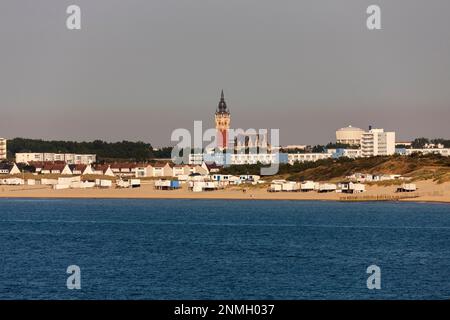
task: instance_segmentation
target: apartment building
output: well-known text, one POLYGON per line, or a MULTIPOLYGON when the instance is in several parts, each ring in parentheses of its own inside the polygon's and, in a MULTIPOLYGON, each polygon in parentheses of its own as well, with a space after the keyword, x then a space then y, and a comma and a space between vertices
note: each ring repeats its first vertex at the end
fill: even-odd
POLYGON ((430 154, 439 154, 443 156, 450 156, 450 148, 427 148, 417 149, 411 148, 413 149, 405 149, 404 152, 405 155, 410 155, 416 153, 425 154, 423 155, 430 154))
POLYGON ((335 149, 328 149, 327 152, 332 154, 333 158, 339 158, 343 157, 352 158, 357 158, 361 157, 362 153, 360 148, 358 149, 350 149, 339 148, 335 149))
POLYGON ((255 164, 259 163, 263 164, 282 163, 288 163, 287 155, 283 153, 239 153, 230 155, 230 160, 229 164, 234 165, 255 164))
POLYGON ((361 155, 364 157, 380 156, 393 155, 395 152, 395 132, 385 132, 384 129, 373 129, 369 127, 369 131, 362 134, 361 141, 361 155))
POLYGON ((333 154, 331 153, 297 153, 293 154, 288 154, 288 163, 292 165, 297 162, 314 162, 319 160, 332 158, 333 154))
POLYGON ((63 162, 67 164, 91 164, 96 162, 96 154, 80 154, 58 153, 16 153, 15 157, 16 159, 16 163, 42 162, 63 162))

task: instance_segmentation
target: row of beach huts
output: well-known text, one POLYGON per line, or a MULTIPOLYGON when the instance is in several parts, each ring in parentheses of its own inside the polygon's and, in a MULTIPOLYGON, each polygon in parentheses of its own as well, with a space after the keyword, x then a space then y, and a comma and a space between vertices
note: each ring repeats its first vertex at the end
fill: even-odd
POLYGON ((204 163, 200 165, 175 165, 168 162, 156 163, 122 163, 100 164, 69 164, 58 161, 52 162, 35 162, 31 161, 27 163, 0 163, 0 174, 14 175, 23 173, 44 174, 75 175, 103 175, 111 177, 133 177, 140 178, 163 177, 170 177, 187 176, 194 173, 203 175, 218 172, 220 168, 214 164, 210 164, 204 163))
MULTIPOLYGON (((268 189, 269 192, 310 192, 314 191, 320 193, 336 192, 337 193, 348 193, 353 194, 362 193, 366 191, 365 185, 361 183, 349 181, 341 182, 336 184, 332 183, 322 183, 311 181, 297 182, 293 181, 279 180, 273 180, 268 189)), ((413 192, 417 191, 417 186, 413 183, 404 183, 397 187, 396 192, 413 192)))
POLYGON ((155 181, 155 189, 160 190, 173 190, 181 188, 185 184, 189 190, 195 192, 213 191, 226 188, 228 186, 233 186, 244 184, 253 184, 253 185, 265 183, 259 175, 242 175, 238 176, 223 174, 199 175, 192 174, 186 177, 180 175, 177 180, 163 179, 155 181))
POLYGON ((189 181, 185 182, 176 180, 156 180, 155 183, 155 189, 160 190, 173 190, 180 189, 183 184, 187 184, 188 190, 195 192, 214 191, 225 187, 216 181, 189 181))
POLYGON ((381 174, 361 173, 355 173, 345 177, 349 180, 351 181, 361 183, 378 182, 396 180, 409 180, 412 178, 410 177, 405 177, 399 174, 381 174))
POLYGON ((0 185, 10 185, 49 186, 56 190, 69 189, 84 189, 97 187, 100 188, 110 188, 114 187, 121 188, 133 188, 140 187, 141 183, 141 179, 118 179, 116 180, 112 179, 90 178, 85 178, 81 176, 63 176, 65 177, 51 178, 21 178, 17 177, 1 178, 0 181, 0 185))
POLYGON ((354 193, 360 193, 365 192, 365 185, 360 183, 348 182, 344 182, 336 184, 332 183, 322 183, 311 181, 297 182, 293 181, 279 180, 273 180, 268 189, 269 192, 310 192, 315 191, 321 193, 333 192, 354 193))

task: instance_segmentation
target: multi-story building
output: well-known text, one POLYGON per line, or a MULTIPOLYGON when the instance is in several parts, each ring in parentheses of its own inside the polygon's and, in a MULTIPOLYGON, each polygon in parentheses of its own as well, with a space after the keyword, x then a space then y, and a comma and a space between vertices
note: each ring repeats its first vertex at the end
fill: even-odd
POLYGON ((288 154, 288 163, 292 165, 293 164, 297 162, 308 162, 312 161, 312 162, 324 159, 332 158, 333 154, 331 153, 296 153, 294 154, 288 154))
POLYGON ((5 160, 7 157, 7 140, 3 138, 0 138, 0 160, 5 160))
POLYGON ((360 145, 361 143, 362 134, 365 132, 361 129, 356 127, 352 127, 350 124, 350 126, 336 130, 336 142, 339 143, 351 145, 360 145))
POLYGON ((198 165, 204 162, 209 163, 214 163, 221 166, 224 165, 233 165, 256 164, 260 163, 263 164, 289 163, 288 154, 282 153, 225 153, 221 154, 191 154, 189 157, 189 165, 198 165))
POLYGON ((15 157, 16 159, 16 163, 42 162, 53 162, 57 161, 60 162, 64 162, 68 164, 91 164, 96 162, 96 154, 72 154, 50 153, 16 153, 15 157))
POLYGON ((361 149, 350 149, 338 148, 336 149, 328 149, 327 152, 332 154, 333 158, 339 158, 343 157, 352 158, 357 158, 361 157, 362 153, 361 149))
POLYGON ((361 155, 364 157, 380 156, 393 155, 395 152, 395 132, 385 132, 384 129, 373 129, 369 126, 369 131, 362 134, 361 141, 361 155))
POLYGON ((450 148, 431 148, 415 149, 411 148, 413 149, 404 149, 404 151, 402 154, 406 155, 410 155, 415 153, 426 154, 439 154, 443 156, 450 156, 450 148))
POLYGON ((266 164, 275 164, 288 163, 288 155, 283 153, 238 153, 236 154, 230 154, 229 159, 230 159, 229 164, 232 165, 257 164, 257 163, 266 164))

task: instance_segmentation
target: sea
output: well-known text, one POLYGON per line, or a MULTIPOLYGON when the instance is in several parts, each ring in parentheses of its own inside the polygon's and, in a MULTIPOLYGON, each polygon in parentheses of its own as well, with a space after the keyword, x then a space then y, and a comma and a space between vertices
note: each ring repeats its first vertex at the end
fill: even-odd
POLYGON ((286 300, 321 299, 450 299, 450 205, 434 203, 379 202, 359 202, 355 203, 308 201, 214 200, 198 200, 60 199, 0 199, 0 299, 191 299, 282 299, 286 300))

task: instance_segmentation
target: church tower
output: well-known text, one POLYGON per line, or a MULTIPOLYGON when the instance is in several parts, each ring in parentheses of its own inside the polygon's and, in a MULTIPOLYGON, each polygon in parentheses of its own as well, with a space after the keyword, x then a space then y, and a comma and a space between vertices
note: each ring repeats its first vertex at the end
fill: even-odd
POLYGON ((222 89, 221 98, 218 107, 215 114, 215 121, 217 133, 216 134, 217 141, 217 145, 219 149, 223 149, 227 148, 228 140, 228 131, 230 127, 231 116, 226 104, 223 91, 222 89))

